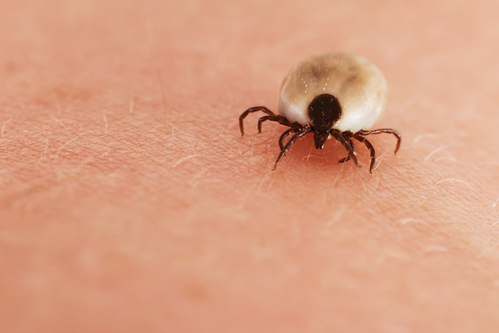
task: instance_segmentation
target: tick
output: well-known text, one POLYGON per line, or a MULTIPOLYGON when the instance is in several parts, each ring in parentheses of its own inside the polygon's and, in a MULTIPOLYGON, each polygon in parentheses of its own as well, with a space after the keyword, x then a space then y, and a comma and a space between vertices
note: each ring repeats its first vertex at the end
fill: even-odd
POLYGON ((372 134, 386 133, 393 134, 397 139, 395 154, 399 150, 401 142, 401 135, 395 130, 387 128, 370 130, 382 112, 385 106, 387 86, 384 76, 376 66, 362 57, 344 53, 325 53, 305 59, 294 65, 283 81, 278 106, 279 114, 277 115, 264 106, 251 107, 239 116, 239 127, 244 137, 244 130, 243 121, 248 114, 261 111, 267 114, 258 120, 258 130, 261 134, 262 124, 266 121, 273 121, 289 127, 279 138, 280 153, 275 163, 274 171, 294 143, 309 133, 314 133, 315 149, 323 149, 327 140, 333 138, 340 142, 347 151, 349 155, 337 162, 344 163, 351 159, 358 165, 353 138, 363 144, 370 150, 371 161, 369 170, 372 175, 376 157, 374 146, 364 136, 372 134), (291 135, 290 139, 285 144, 285 139, 291 135))

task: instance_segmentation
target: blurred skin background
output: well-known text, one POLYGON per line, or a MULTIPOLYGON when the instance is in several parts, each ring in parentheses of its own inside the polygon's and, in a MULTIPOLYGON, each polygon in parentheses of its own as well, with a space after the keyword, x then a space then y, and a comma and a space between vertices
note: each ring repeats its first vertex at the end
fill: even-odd
POLYGON ((493 332, 498 325, 499 295, 499 141, 497 136, 499 91, 499 4, 495 1, 185 1, 7 1, 0 2, 0 332, 493 332), (330 141, 322 151, 314 150, 312 136, 298 141, 276 172, 270 172, 279 151, 277 140, 284 127, 266 122, 262 135, 256 132, 257 115, 246 118, 246 135, 241 138, 237 124, 238 116, 249 107, 263 104, 276 112, 280 83, 291 66, 303 57, 330 51, 350 52, 369 59, 383 71, 389 86, 388 105, 374 128, 391 127, 403 134, 402 148, 395 158, 392 153, 395 142, 391 136, 370 137, 379 155, 374 176, 368 173, 369 154, 359 145, 361 168, 336 162, 345 155, 342 146, 330 141))

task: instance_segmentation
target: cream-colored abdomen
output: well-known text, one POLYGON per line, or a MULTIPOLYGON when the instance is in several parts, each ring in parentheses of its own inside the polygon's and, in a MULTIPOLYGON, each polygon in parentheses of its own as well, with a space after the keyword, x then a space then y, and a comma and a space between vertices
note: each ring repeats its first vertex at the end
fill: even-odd
POLYGON ((362 129, 368 129, 372 127, 385 107, 387 86, 384 77, 379 69, 373 64, 364 58, 344 53, 326 53, 308 58, 295 64, 285 78, 281 90, 279 102, 279 113, 292 122, 297 122, 303 125, 312 124, 308 114, 308 106, 315 97, 322 94, 331 94, 338 99, 342 109, 342 115, 332 128, 342 131, 349 131, 356 132, 362 129))

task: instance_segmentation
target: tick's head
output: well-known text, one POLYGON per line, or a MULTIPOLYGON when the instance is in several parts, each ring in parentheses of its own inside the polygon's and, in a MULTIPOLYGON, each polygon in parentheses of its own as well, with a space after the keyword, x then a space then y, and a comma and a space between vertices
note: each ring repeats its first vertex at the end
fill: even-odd
POLYGON ((323 133, 314 132, 314 137, 315 145, 316 149, 323 149, 324 146, 326 142, 329 137, 329 132, 323 133))
POLYGON ((317 149, 322 149, 329 136, 329 132, 341 117, 342 111, 341 107, 337 98, 329 94, 322 94, 315 97, 309 105, 308 110, 308 114, 312 122, 312 126, 314 130, 314 135, 315 145, 317 149))

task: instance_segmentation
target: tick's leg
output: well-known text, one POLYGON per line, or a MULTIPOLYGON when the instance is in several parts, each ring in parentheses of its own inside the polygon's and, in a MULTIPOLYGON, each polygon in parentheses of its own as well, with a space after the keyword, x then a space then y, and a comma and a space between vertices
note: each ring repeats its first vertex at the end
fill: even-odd
POLYGON ((284 117, 280 115, 277 115, 273 116, 264 116, 260 118, 259 117, 258 126, 258 132, 261 133, 262 127, 262 123, 267 120, 272 121, 278 122, 279 124, 291 127, 292 126, 290 122, 284 117))
POLYGON ((358 162, 355 151, 352 148, 352 147, 343 136, 342 134, 334 130, 333 130, 330 132, 333 137, 334 137, 345 147, 348 152, 351 159, 355 162, 356 166, 358 166, 358 162))
POLYGON ((291 129, 288 129, 282 133, 279 139, 279 146, 281 150, 281 152, 284 148, 284 139, 290 135, 290 134, 295 132, 297 131, 293 128, 289 128, 291 129))
POLYGON ((248 109, 241 114, 239 118, 239 126, 243 137, 244 135, 244 130, 243 121, 246 117, 248 114, 256 112, 261 111, 271 116, 276 116, 274 113, 267 108, 263 106, 257 106, 248 109))
MULTIPOLYGON (((338 163, 344 163, 350 160, 350 156, 348 156, 338 161, 338 163)), ((351 146, 353 151, 355 151, 355 147, 353 142, 351 138, 349 138, 349 143, 351 146)))
POLYGON ((273 170, 275 170, 290 148, 297 140, 298 139, 311 132, 311 129, 308 128, 306 129, 298 132, 292 136, 292 137, 284 147, 281 151, 277 159, 273 170))
POLYGON ((375 150, 372 144, 365 138, 357 134, 356 133, 353 137, 359 141, 364 143, 369 150, 371 159, 370 168, 369 170, 371 174, 374 173, 372 172, 374 167, 376 158, 375 151, 375 150))
POLYGON ((362 130, 356 133, 356 135, 364 135, 377 134, 384 133, 393 134, 397 139, 397 144, 395 149, 394 154, 396 154, 400 147, 401 143, 401 134, 399 134, 396 130, 390 129, 385 129, 387 128, 383 129, 379 129, 371 131, 367 130, 362 130))

